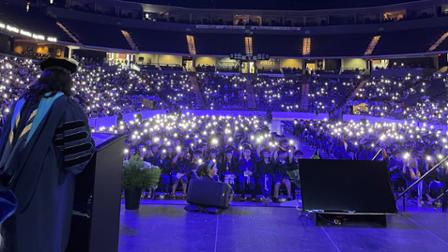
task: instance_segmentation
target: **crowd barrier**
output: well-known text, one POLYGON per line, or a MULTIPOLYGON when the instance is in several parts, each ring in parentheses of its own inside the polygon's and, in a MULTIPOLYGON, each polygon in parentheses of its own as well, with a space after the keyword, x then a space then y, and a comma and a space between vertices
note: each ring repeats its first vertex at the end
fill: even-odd
MULTIPOLYGON (((272 112, 272 120, 271 131, 281 133, 281 121, 291 121, 295 119, 312 120, 323 120, 328 117, 328 113, 318 113, 320 114, 301 112, 272 112)), ((188 112, 198 116, 206 115, 225 116, 266 116, 266 111, 248 111, 226 110, 183 110, 184 114, 188 112)), ((354 115, 346 114, 342 116, 344 121, 348 121, 352 120, 356 122, 363 120, 367 120, 371 122, 406 123, 411 123, 411 121, 407 120, 370 116, 366 115, 354 115)), ((107 117, 93 118, 88 119, 90 127, 97 129, 101 127, 109 127, 115 125, 117 121, 117 116, 105 116, 107 117)), ((143 120, 144 119, 149 118, 158 114, 163 114, 167 112, 164 110, 144 110, 142 111, 123 114, 123 121, 128 122, 134 119, 136 114, 141 114, 143 120)), ((443 125, 427 123, 428 128, 431 126, 435 129, 447 130, 448 129, 447 125, 443 125)), ((423 122, 415 122, 419 125, 423 125, 423 122)))
MULTIPOLYGON (((272 112, 272 120, 280 122, 281 121, 290 121, 296 119, 313 120, 322 120, 329 117, 327 113, 320 113, 320 114, 301 112, 272 112)), ((184 114, 188 112, 195 115, 200 116, 204 115, 227 116, 266 116, 266 111, 248 111, 226 110, 183 110, 184 114)), ((101 127, 109 127, 116 124, 117 120, 117 116, 104 116, 106 117, 92 118, 89 119, 89 123, 90 127, 97 129, 101 127)), ((133 120, 136 114, 141 114, 143 120, 158 114, 163 114, 167 112, 164 110, 145 110, 141 111, 123 114, 123 120, 126 122, 133 120)))

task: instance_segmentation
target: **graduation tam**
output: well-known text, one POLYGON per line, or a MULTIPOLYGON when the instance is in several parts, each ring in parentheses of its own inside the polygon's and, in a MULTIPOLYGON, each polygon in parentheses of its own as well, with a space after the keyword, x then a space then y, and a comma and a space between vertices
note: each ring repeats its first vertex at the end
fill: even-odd
POLYGON ((58 58, 52 58, 54 57, 43 60, 40 64, 40 67, 42 71, 46 70, 50 68, 60 68, 64 69, 68 71, 72 74, 76 72, 79 64, 76 60, 72 59, 58 58))

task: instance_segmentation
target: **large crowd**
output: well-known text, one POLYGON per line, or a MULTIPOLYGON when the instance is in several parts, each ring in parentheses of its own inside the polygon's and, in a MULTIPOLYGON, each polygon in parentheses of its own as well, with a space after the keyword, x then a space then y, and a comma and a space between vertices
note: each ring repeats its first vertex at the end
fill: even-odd
POLYGON ((369 111, 364 113, 378 117, 390 117, 402 119, 407 119, 424 122, 429 122, 435 124, 447 124, 448 113, 448 109, 446 101, 448 97, 446 89, 448 85, 448 79, 446 74, 437 73, 430 76, 414 76, 410 74, 403 77, 388 77, 382 76, 376 77, 374 76, 369 79, 364 81, 362 86, 359 87, 350 103, 352 105, 363 103, 369 104, 369 111))
POLYGON ((425 201, 431 202, 442 193, 443 185, 448 183, 448 160, 444 161, 448 153, 448 130, 442 130, 426 124, 418 125, 414 123, 376 122, 362 121, 358 122, 350 121, 343 122, 313 121, 296 120, 289 125, 290 132, 301 141, 327 154, 327 158, 334 159, 369 160, 380 160, 387 161, 392 183, 396 192, 402 191, 425 174, 437 163, 442 161, 441 168, 433 172, 420 183, 413 194, 421 205, 425 201))
MULTIPOLYGON (((248 195, 253 198, 271 198, 276 202, 279 198, 279 192, 284 188, 286 198, 292 198, 298 185, 297 160, 303 157, 303 149, 297 149, 303 146, 317 157, 340 159, 372 159, 381 148, 380 159, 388 160, 395 187, 399 191, 416 180, 440 159, 448 155, 448 134, 446 130, 448 111, 446 86, 448 81, 447 75, 439 73, 427 76, 409 75, 402 77, 368 76, 343 77, 339 75, 323 77, 319 74, 283 76, 264 74, 250 76, 233 73, 206 72, 194 73, 153 68, 139 70, 103 63, 82 61, 79 70, 74 76, 74 98, 79 101, 89 116, 94 118, 131 112, 136 113, 145 109, 161 109, 175 112, 155 116, 144 120, 139 117, 129 122, 122 121, 110 128, 101 128, 100 131, 123 132, 129 135, 126 151, 128 157, 137 153, 146 161, 162 167, 162 179, 158 190, 174 197, 178 188, 185 194, 188 182, 192 177, 200 176, 199 166, 213 161, 218 169, 217 179, 228 182, 243 199, 248 195), (378 123, 343 121, 296 121, 292 124, 284 123, 291 131, 287 138, 271 133, 269 120, 253 117, 196 116, 179 111, 183 109, 229 109, 240 110, 255 109, 263 111, 302 111, 331 113, 336 110, 342 110, 346 113, 355 112, 354 107, 364 103, 368 109, 355 111, 377 117, 389 117, 409 120, 395 123, 382 122, 378 123)), ((34 60, 9 56, 0 56, 0 122, 10 112, 9 107, 33 82, 41 71, 34 60)), ((424 181, 416 194, 420 202, 429 199, 436 182, 442 178, 447 169, 442 169, 424 181)))
MULTIPOLYGON (((318 73, 307 75, 290 75, 282 77, 262 74, 251 76, 234 73, 209 72, 187 73, 180 71, 166 71, 154 68, 140 70, 80 59, 81 65, 79 72, 74 75, 75 86, 74 91, 75 96, 83 106, 90 117, 97 117, 135 112, 144 109, 168 109, 172 110, 189 109, 210 109, 235 110, 254 109, 262 111, 318 112, 331 113, 339 109, 349 114, 352 107, 364 102, 368 109, 359 113, 382 117, 388 117, 443 124, 447 123, 448 110, 446 86, 448 85, 447 74, 435 74, 431 76, 415 76, 410 74, 404 77, 389 77, 379 76, 363 77, 323 76, 318 73)), ((0 89, 2 93, 0 103, 1 109, 0 118, 8 112, 8 106, 22 94, 38 75, 40 71, 35 61, 28 59, 9 56, 0 56, 0 89)))
POLYGON ((298 159, 303 157, 303 153, 297 149, 297 142, 292 139, 279 136, 270 132, 269 123, 265 120, 258 117, 249 117, 215 116, 211 115, 197 116, 190 114, 173 113, 159 115, 143 120, 138 116, 128 123, 122 122, 108 128, 101 128, 100 131, 123 133, 128 133, 127 147, 124 151, 127 159, 136 154, 146 161, 163 169, 159 188, 161 193, 174 197, 179 187, 185 197, 188 182, 192 179, 202 176, 201 167, 213 162, 218 170, 216 179, 230 184, 243 201, 247 196, 254 200, 272 198, 273 202, 279 200, 280 187, 284 185, 286 199, 292 199, 297 182, 298 159))
MULTIPOLYGON (((120 133, 129 133, 125 151, 126 159, 136 154, 153 165, 161 167, 162 172, 159 190, 162 195, 175 198, 178 190, 184 196, 190 180, 201 176, 201 168, 211 162, 216 165, 217 173, 216 180, 230 184, 238 195, 238 199, 267 200, 278 201, 283 190, 285 199, 293 199, 300 186, 298 172, 300 158, 346 159, 351 160, 387 160, 394 191, 398 193, 402 191, 448 155, 448 131, 425 124, 380 122, 372 123, 368 121, 331 122, 327 120, 296 120, 292 122, 284 122, 284 136, 271 132, 268 120, 259 117, 225 116, 204 115, 199 117, 189 113, 158 114, 143 121, 139 115, 129 122, 121 122, 108 128, 102 127, 100 131, 120 133)), ((442 192, 444 184, 448 183, 448 161, 443 161, 441 168, 430 174, 408 196, 417 199, 418 204, 437 204, 435 200, 442 192)))

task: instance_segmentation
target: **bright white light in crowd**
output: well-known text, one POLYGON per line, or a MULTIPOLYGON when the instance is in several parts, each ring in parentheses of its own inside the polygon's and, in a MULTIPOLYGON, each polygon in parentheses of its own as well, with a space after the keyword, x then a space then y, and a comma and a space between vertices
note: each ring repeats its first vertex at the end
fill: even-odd
POLYGON ((295 144, 294 140, 290 139, 289 141, 289 145, 291 145, 291 146, 295 144))
POLYGON ((217 144, 218 146, 219 142, 217 138, 214 138, 211 140, 211 144, 216 146, 217 144))
POLYGON ((437 154, 437 158, 440 160, 444 159, 443 158, 443 155, 441 154, 437 154))
POLYGON ((203 164, 203 160, 201 159, 202 158, 198 159, 198 164, 201 165, 203 164))
POLYGON ((408 160, 410 157, 410 153, 409 152, 405 152, 403 155, 403 159, 408 160))
POLYGON ((177 152, 181 152, 182 149, 181 146, 176 146, 176 150, 177 152))
POLYGON ((428 155, 426 157, 427 162, 428 161, 432 161, 432 157, 428 155))
POLYGON ((153 140, 154 143, 158 143, 160 140, 160 138, 158 137, 154 137, 153 140))
POLYGON ((6 27, 6 25, 5 24, 0 22, 0 27, 1 29, 5 29, 6 27))
POLYGON ((52 42, 57 42, 58 41, 57 38, 53 37, 47 37, 47 41, 52 42))
POLYGON ((129 154, 129 149, 125 148, 123 152, 125 155, 129 154))

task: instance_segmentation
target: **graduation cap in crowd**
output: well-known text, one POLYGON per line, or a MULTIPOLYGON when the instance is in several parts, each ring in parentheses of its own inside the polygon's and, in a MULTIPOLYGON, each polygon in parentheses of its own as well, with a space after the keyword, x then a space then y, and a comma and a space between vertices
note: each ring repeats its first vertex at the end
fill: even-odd
POLYGON ((232 146, 228 146, 225 151, 225 153, 233 153, 234 152, 234 148, 232 146))
POLYGON ((269 153, 270 155, 271 151, 267 148, 265 148, 261 150, 261 153, 269 153))
POLYGON ((44 60, 40 63, 40 67, 42 71, 44 71, 51 68, 56 68, 63 69, 69 72, 72 74, 76 72, 79 64, 76 60, 72 59, 60 58, 55 58, 51 57, 44 60))
POLYGON ((277 153, 278 157, 282 157, 280 156, 285 155, 289 153, 285 151, 280 149, 277 153))

